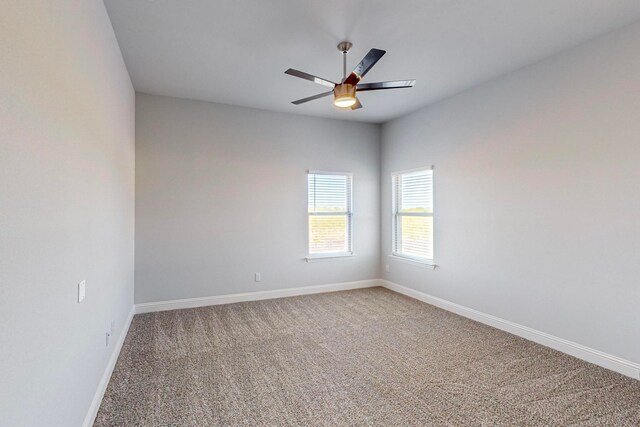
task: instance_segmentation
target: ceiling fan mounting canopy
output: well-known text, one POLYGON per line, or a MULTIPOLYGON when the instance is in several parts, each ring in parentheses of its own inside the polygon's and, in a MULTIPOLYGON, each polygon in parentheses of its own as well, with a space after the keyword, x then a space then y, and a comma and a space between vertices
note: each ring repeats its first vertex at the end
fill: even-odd
POLYGON ((347 55, 353 44, 347 41, 338 43, 337 48, 342 52, 343 58, 343 77, 340 83, 336 83, 295 69, 288 69, 284 73, 297 77, 331 88, 333 90, 298 100, 291 102, 297 105, 334 94, 334 103, 337 107, 345 109, 349 108, 353 110, 362 108, 362 105, 355 94, 359 91, 366 91, 412 87, 415 83, 415 80, 407 80, 391 81, 362 84, 359 83, 366 74, 380 59, 387 52, 379 49, 372 48, 348 76, 346 73, 346 65, 347 55))
POLYGON ((348 53, 352 46, 352 43, 347 41, 342 41, 344 42, 340 42, 337 46, 338 50, 339 50, 344 53, 348 53))

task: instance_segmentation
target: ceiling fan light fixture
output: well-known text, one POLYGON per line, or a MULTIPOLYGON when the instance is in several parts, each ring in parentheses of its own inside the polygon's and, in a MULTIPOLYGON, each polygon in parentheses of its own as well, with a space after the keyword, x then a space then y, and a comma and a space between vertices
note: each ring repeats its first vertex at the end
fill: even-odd
POLYGON ((341 108, 347 108, 351 107, 356 104, 356 86, 351 84, 340 84, 335 86, 334 91, 334 105, 341 108))
POLYGON ((334 101, 334 105, 341 108, 348 108, 354 105, 355 105, 356 101, 355 98, 349 97, 342 97, 340 98, 336 98, 334 101))

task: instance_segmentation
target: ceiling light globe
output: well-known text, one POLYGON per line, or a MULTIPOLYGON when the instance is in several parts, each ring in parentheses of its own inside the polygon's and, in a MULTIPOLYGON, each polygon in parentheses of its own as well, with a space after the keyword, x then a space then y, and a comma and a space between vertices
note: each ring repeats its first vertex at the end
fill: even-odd
POLYGON ((335 98, 334 103, 337 107, 343 108, 347 108, 352 106, 356 104, 356 99, 351 97, 342 97, 338 98, 335 98))

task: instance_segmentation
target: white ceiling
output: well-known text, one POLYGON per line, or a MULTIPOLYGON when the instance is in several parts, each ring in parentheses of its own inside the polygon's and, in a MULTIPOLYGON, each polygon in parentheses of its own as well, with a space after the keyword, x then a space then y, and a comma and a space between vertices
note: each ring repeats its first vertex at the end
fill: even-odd
POLYGON ((270 0, 104 0, 135 88, 139 92, 216 102, 285 112, 379 123, 395 118, 450 95, 619 27, 640 19, 640 0, 270 0), (333 107, 330 96, 295 107, 290 101, 326 91, 325 87, 286 75, 284 71, 290 67, 336 81, 341 77, 341 55, 335 47, 343 38, 354 43, 349 58, 349 69, 353 68, 372 46, 388 51, 362 82, 404 79, 418 79, 415 88, 362 93, 358 96, 365 108, 355 111, 344 111, 333 107))

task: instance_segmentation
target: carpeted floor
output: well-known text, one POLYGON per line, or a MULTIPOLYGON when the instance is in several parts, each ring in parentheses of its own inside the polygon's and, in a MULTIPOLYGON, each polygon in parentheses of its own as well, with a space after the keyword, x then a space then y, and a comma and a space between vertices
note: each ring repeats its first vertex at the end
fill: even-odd
POLYGON ((135 316, 94 426, 455 426, 640 426, 640 382, 382 288, 358 290, 139 315, 135 316))

